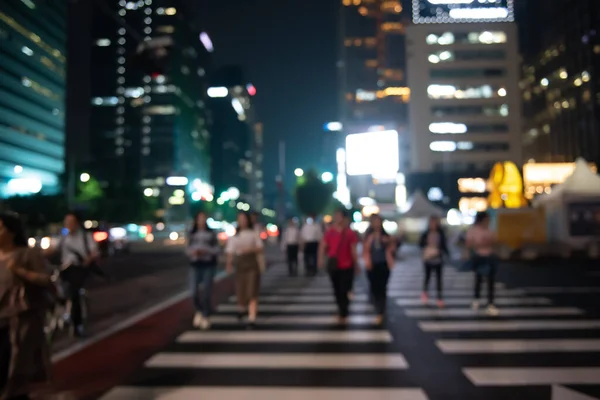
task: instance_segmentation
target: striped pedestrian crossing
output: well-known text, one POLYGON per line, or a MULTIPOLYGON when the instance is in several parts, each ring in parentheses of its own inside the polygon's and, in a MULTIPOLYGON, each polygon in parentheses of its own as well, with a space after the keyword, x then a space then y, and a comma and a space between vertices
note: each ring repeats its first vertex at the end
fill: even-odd
MULTIPOLYGON (((566 389, 559 385, 585 385, 587 392, 600 393, 600 320, 589 316, 586 309, 570 305, 560 305, 554 295, 577 294, 585 295, 600 292, 600 287, 536 287, 512 288, 497 283, 495 306, 500 310, 497 316, 488 315, 485 309, 471 310, 473 288, 468 286, 469 279, 473 285, 471 274, 464 273, 462 279, 459 272, 445 273, 445 279, 457 281, 460 288, 444 285, 450 290, 444 290, 445 308, 436 308, 435 303, 423 304, 417 290, 409 288, 404 281, 408 279, 412 283, 419 283, 420 268, 414 268, 414 274, 392 275, 390 288, 404 287, 403 293, 398 293, 394 302, 409 319, 416 321, 418 327, 444 356, 456 364, 471 384, 478 388, 511 388, 515 390, 521 388, 548 387, 553 394, 549 397, 556 400, 595 399, 582 394, 577 390, 566 389)), ((484 284, 482 295, 484 299, 486 289, 484 284)), ((396 293, 397 289, 391 289, 389 293, 396 293)), ((432 290, 435 283, 432 278, 432 290)))
POLYGON ((141 370, 122 386, 113 389, 104 396, 103 400, 189 399, 218 400, 282 399, 289 400, 313 398, 340 400, 428 400, 427 393, 408 378, 412 366, 401 351, 397 350, 392 332, 376 324, 375 314, 363 281, 357 280, 346 328, 339 326, 336 319, 337 310, 327 276, 323 275, 311 279, 283 277, 268 273, 274 284, 264 286, 259 306, 259 316, 255 329, 247 330, 237 317, 238 306, 234 295, 217 307, 218 313, 211 318, 212 329, 208 331, 188 330, 180 334, 173 343, 147 360, 141 370))

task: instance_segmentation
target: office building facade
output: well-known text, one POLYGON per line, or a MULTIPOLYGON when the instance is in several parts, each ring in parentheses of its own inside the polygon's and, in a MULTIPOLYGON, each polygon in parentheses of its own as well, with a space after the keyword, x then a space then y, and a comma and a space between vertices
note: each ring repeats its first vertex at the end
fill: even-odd
POLYGON ((459 194, 457 180, 461 178, 487 178, 494 164, 500 161, 512 161, 518 165, 522 164, 521 122, 521 96, 519 88, 520 64, 517 32, 511 0, 473 5, 450 1, 437 3, 415 0, 413 4, 413 25, 407 29, 408 53, 408 83, 411 90, 410 115, 411 149, 411 174, 408 187, 414 189, 417 181, 421 184, 427 182, 427 187, 417 187, 427 193, 433 187, 435 192, 444 196, 434 196, 446 206, 456 206, 459 194))
POLYGON ((66 70, 67 6, 65 1, 49 0, 44 2, 5 0, 0 3, 0 196, 5 197, 38 193, 54 194, 60 191, 65 167, 65 82, 66 70))
POLYGON ((132 1, 114 0, 110 2, 100 2, 85 11, 90 22, 92 47, 88 72, 91 84, 88 102, 90 109, 88 141, 80 144, 81 152, 88 154, 77 168, 88 171, 102 182, 112 198, 132 198, 131 190, 159 198, 166 209, 180 203, 182 198, 173 200, 173 190, 184 190, 188 196, 183 201, 211 198, 213 189, 210 183, 210 144, 212 117, 206 101, 207 81, 212 69, 211 54, 214 50, 208 34, 197 28, 186 18, 185 1, 159 0, 132 1), (188 183, 174 189, 167 183, 169 177, 185 178, 188 183), (147 54, 161 55, 157 60, 147 54))
MULTIPOLYGON (((599 100, 600 90, 600 4, 593 0, 582 0, 575 3, 557 1, 546 4, 543 9, 544 24, 537 24, 540 44, 525 55, 521 85, 524 108, 523 142, 525 159, 537 162, 573 162, 578 157, 584 157, 587 161, 600 164, 600 104, 599 100)), ((523 23, 529 23, 536 20, 537 14, 532 12, 523 23)))

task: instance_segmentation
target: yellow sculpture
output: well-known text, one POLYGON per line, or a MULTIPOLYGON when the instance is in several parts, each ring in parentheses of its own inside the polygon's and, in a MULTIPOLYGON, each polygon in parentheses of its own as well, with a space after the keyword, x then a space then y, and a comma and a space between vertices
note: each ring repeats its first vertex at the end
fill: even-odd
POLYGON ((519 168, 512 162, 498 162, 493 166, 488 183, 488 190, 489 194, 488 199, 489 206, 492 208, 517 208, 526 207, 528 204, 524 196, 523 191, 524 187, 522 177, 519 168))

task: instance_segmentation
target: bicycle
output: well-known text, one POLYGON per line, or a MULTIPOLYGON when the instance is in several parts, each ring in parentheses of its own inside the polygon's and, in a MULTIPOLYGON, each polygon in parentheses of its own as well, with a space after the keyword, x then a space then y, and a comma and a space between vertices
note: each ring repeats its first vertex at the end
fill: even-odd
MULTIPOLYGON (((72 321, 71 311, 72 307, 72 302, 67 294, 68 292, 68 284, 65 284, 60 278, 60 272, 57 268, 51 275, 51 279, 56 288, 56 296, 51 307, 46 313, 44 330, 47 341, 51 344, 55 341, 60 334, 68 333, 71 337, 75 335, 75 327, 72 321)), ((89 314, 89 302, 86 289, 81 288, 79 292, 81 308, 82 323, 85 327, 87 323, 89 314)))

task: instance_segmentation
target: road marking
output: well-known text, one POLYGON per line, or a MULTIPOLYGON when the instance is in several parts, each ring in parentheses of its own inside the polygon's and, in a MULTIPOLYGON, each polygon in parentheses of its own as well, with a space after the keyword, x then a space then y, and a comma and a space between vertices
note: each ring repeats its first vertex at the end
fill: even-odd
POLYGON ((246 368, 269 369, 275 368, 306 369, 408 369, 408 364, 403 355, 390 353, 382 354, 350 354, 328 353, 290 353, 268 354, 226 353, 160 353, 150 358, 144 365, 148 368, 222 368, 241 369, 246 368))
MULTIPOLYGON (((530 316, 543 315, 547 316, 572 315, 581 315, 586 313, 582 310, 574 307, 524 307, 520 308, 503 308, 499 309, 499 316, 530 316)), ((447 309, 409 309, 405 310, 405 314, 410 317, 462 317, 485 316, 485 310, 473 311, 475 310, 458 308, 456 309, 449 308, 447 309)))
MULTIPOLYGON (((519 305, 551 305, 552 301, 548 298, 530 297, 522 297, 518 298, 499 298, 495 300, 495 304, 500 306, 519 305)), ((445 304, 449 306, 461 306, 470 305, 474 299, 471 298, 452 298, 445 300, 445 304)), ((395 303, 400 306, 419 306, 424 304, 417 298, 404 298, 395 300, 395 303)))
POLYGON ((574 390, 564 387, 565 386, 553 385, 552 390, 551 400, 598 400, 598 399, 578 392, 574 390))
MULTIPOLYGON (((263 304, 264 303, 318 303, 331 302, 335 300, 333 293, 328 294, 330 295, 315 295, 311 294, 299 295, 268 295, 259 297, 259 303, 263 304)), ((363 294, 359 294, 354 296, 352 300, 355 301, 368 301, 368 296, 363 294)), ((235 302, 237 297, 231 296, 229 301, 235 302)), ((258 306, 261 308, 263 306, 258 306)))
POLYGON ((581 385, 593 385, 600 384, 600 367, 548 367, 516 368, 504 368, 486 367, 484 368, 464 368, 463 372, 470 381, 477 386, 523 386, 564 384, 581 385))
MULTIPOLYGON (((412 297, 419 298, 421 294, 421 290, 400 290, 388 289, 388 296, 393 297, 412 297)), ((444 290, 443 293, 444 297, 472 297, 474 292, 470 289, 466 288, 464 289, 460 289, 444 290)), ((521 289, 500 289, 495 291, 496 297, 511 297, 522 296, 527 295, 525 291, 521 289)))
POLYGON ((205 342, 224 343, 389 343, 393 341, 392 337, 388 331, 241 331, 205 332, 190 331, 180 335, 177 341, 181 343, 201 343, 205 342))
POLYGON ((560 294, 579 293, 583 294, 588 293, 600 293, 600 287, 527 287, 523 289, 532 294, 560 294))
MULTIPOLYGON (((327 304, 260 304, 260 297, 259 299, 259 304, 258 308, 259 312, 279 312, 283 313, 290 312, 334 312, 338 310, 337 305, 333 303, 327 304)), ((350 310, 357 312, 369 312, 373 311, 372 305, 367 303, 350 304, 350 310)), ((219 312, 237 312, 239 308, 236 304, 221 304, 217 307, 219 312)))
POLYGON ((517 340, 513 339, 479 339, 473 340, 469 339, 449 340, 436 340, 436 345, 443 353, 452 354, 477 354, 500 353, 531 353, 546 352, 550 353, 571 352, 595 352, 600 351, 600 339, 521 339, 517 340))
MULTIPOLYGON (((275 325, 279 324, 300 325, 325 325, 329 326, 338 324, 335 317, 325 315, 321 316, 288 316, 284 315, 272 316, 259 316, 256 323, 259 325, 275 325)), ((373 325, 375 322, 374 317, 363 315, 350 315, 347 322, 351 325, 373 325)), ((211 318, 211 322, 214 324, 239 324, 238 319, 234 316, 217 315, 211 318)))
POLYGON ((600 320, 542 320, 488 321, 482 320, 480 321, 427 321, 419 323, 419 327, 426 332, 465 332, 518 331, 525 330, 529 331, 536 330, 575 330, 600 329, 600 320))
POLYGON ((255 399, 266 400, 297 400, 316 399, 339 400, 429 400, 423 389, 413 388, 320 388, 295 387, 283 388, 271 387, 267 388, 254 386, 252 387, 239 387, 235 388, 229 387, 148 387, 144 388, 128 387, 117 387, 101 398, 101 400, 153 400, 157 399, 168 400, 188 400, 192 399, 211 400, 251 400, 255 399))

